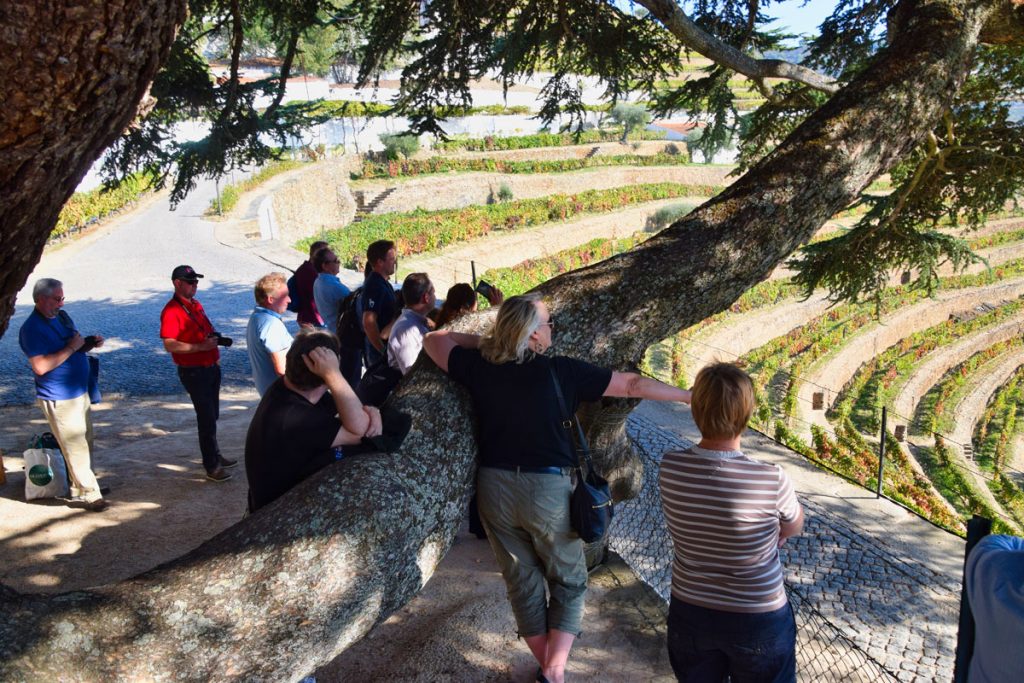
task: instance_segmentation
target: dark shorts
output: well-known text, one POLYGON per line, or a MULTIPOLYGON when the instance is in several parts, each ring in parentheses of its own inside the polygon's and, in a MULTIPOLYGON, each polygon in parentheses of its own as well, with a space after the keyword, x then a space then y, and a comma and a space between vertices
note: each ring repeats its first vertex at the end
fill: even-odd
POLYGON ((795 683, 795 621, 790 604, 771 612, 750 614, 719 611, 688 604, 672 596, 668 620, 668 652, 671 665, 679 681, 719 683, 728 675, 733 683, 795 683))

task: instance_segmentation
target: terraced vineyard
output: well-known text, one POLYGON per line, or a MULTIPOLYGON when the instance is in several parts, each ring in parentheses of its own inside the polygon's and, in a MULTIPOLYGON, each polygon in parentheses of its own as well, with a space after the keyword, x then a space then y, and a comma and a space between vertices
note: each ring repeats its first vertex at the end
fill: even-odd
MULTIPOLYGON (((963 534, 965 520, 976 512, 993 519, 999 531, 1024 534, 1024 418, 1024 217, 1011 213, 992 217, 984 228, 963 237, 985 260, 958 274, 941 270, 940 286, 932 296, 902 285, 908 274, 895 273, 878 303, 831 305, 822 294, 803 299, 784 264, 768 279, 747 292, 728 309, 652 347, 644 364, 649 372, 685 387, 700 367, 715 359, 741 362, 754 378, 758 402, 752 424, 808 459, 870 489, 880 488, 883 494, 944 528, 963 534), (883 414, 886 434, 882 482, 878 482, 883 414)), ((719 190, 719 186, 669 183, 638 185, 443 210, 380 214, 328 234, 338 253, 352 260, 370 236, 395 238, 403 256, 460 248, 461 256, 476 254, 480 275, 510 295, 527 291, 548 279, 632 248, 671 219, 657 211, 683 214, 694 202, 719 190), (496 234, 529 231, 579 230, 581 239, 568 248, 539 247, 507 266, 487 268, 498 257, 486 247, 496 234), (588 238, 578 225, 632 206, 652 206, 645 223, 635 217, 612 237, 588 238), (665 206, 666 200, 693 197, 689 205, 665 206)), ((561 168, 561 162, 515 164, 487 161, 448 167, 440 161, 408 165, 415 173, 478 169, 521 175, 561 168)), ((853 207, 821 228, 814 241, 829 239, 844 231, 863 210, 853 207)), ((682 159, 621 157, 606 161, 610 165, 673 165, 682 159)), ((515 144, 495 140, 466 147, 490 150, 515 149, 515 144)), ((375 176, 402 176, 407 170, 372 169, 375 176)), ((888 184, 880 181, 868 191, 887 192, 888 184)), ((563 165, 566 174, 596 171, 573 171, 577 162, 563 165)), ((956 235, 959 226, 948 224, 943 228, 956 235)))

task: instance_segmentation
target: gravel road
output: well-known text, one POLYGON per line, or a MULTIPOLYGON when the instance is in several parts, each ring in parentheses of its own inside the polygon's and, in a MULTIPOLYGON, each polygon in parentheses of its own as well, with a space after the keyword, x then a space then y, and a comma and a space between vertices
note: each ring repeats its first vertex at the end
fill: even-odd
MULTIPOLYGON (((94 233, 59 248, 48 250, 20 293, 8 331, 0 341, 0 406, 34 402, 33 376, 18 343, 18 330, 33 308, 30 288, 39 277, 54 277, 64 282, 65 307, 84 336, 98 332, 108 339, 103 347, 94 352, 101 357, 101 387, 104 392, 128 395, 173 394, 181 389, 174 367, 159 338, 159 313, 173 291, 169 275, 175 266, 186 262, 205 275, 197 295, 217 329, 236 340, 233 347, 221 350, 225 386, 251 386, 250 369, 244 343, 245 324, 254 305, 252 287, 257 278, 278 268, 253 253, 222 245, 214 236, 216 224, 201 218, 215 191, 211 180, 202 183, 172 212, 165 194, 145 200, 140 207, 104 225, 94 233)), ((296 251, 294 268, 304 259, 296 251)), ((288 326, 293 333, 297 330, 293 317, 288 326)))

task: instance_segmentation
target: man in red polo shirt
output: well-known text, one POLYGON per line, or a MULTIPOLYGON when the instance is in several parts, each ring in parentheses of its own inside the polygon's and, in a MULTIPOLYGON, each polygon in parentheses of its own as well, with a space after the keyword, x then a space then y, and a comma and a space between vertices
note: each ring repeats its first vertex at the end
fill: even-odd
POLYGON ((232 475, 225 470, 236 465, 237 461, 221 457, 217 439, 217 420, 219 416, 219 392, 221 380, 218 343, 226 345, 206 315, 201 303, 195 297, 199 279, 205 277, 187 265, 180 265, 172 271, 174 295, 162 310, 160 335, 177 368, 178 374, 193 403, 197 417, 200 448, 208 479, 217 482, 227 481, 232 475))

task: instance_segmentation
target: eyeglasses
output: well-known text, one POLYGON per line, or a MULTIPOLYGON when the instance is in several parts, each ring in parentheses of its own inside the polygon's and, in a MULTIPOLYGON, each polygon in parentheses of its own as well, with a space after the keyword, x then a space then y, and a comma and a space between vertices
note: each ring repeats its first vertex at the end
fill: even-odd
POLYGON ((63 296, 58 297, 54 296, 50 296, 49 298, 54 301, 59 303, 63 303, 65 301, 65 297, 63 296))
POLYGON ((553 330, 555 326, 555 321, 553 317, 549 318, 549 320, 541 323, 540 322, 540 326, 548 325, 552 331, 553 330))

